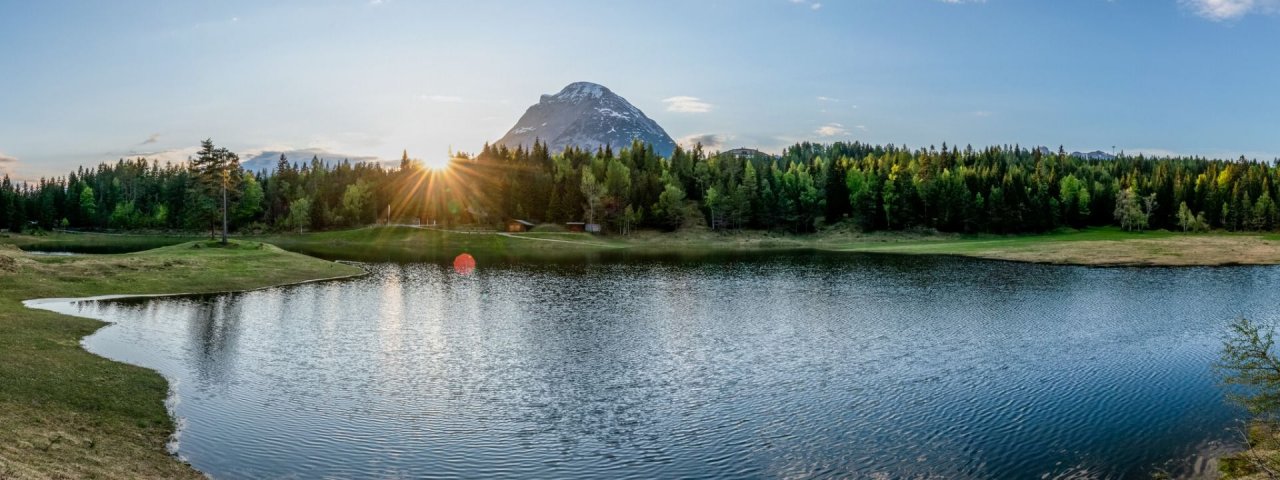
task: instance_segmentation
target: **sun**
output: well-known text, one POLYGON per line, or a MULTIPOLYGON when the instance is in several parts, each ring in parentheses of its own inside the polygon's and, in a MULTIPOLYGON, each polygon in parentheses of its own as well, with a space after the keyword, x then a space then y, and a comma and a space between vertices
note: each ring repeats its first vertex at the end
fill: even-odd
POLYGON ((435 171, 448 169, 452 162, 452 159, 447 157, 434 157, 423 160, 423 164, 427 169, 435 171))

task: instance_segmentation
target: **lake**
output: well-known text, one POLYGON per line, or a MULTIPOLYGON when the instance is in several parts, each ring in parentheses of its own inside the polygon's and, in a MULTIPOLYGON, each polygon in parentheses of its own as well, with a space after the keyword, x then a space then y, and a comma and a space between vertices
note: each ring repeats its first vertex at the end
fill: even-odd
POLYGON ((1238 316, 1273 321, 1280 269, 1272 267, 1108 269, 1035 265, 944 257, 879 256, 797 252, 723 257, 556 263, 485 262, 465 276, 444 263, 369 264, 370 276, 237 294, 45 304, 41 307, 115 322, 83 341, 93 353, 159 370, 174 383, 173 409, 181 428, 175 451, 214 478, 298 477, 665 478, 839 477, 1054 478, 1135 477, 1163 471, 1186 476, 1205 468, 1206 457, 1234 446, 1242 412, 1226 402, 1212 370, 1226 324, 1238 316))

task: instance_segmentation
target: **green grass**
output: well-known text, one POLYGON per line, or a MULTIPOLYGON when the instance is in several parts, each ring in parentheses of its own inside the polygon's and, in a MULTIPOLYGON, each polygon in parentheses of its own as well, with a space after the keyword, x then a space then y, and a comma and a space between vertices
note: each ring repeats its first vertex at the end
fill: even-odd
POLYGON ((131 254, 46 257, 25 254, 11 246, 65 241, 59 238, 23 237, 0 238, 0 427, 0 478, 198 478, 199 474, 165 452, 165 444, 174 427, 163 403, 169 387, 164 379, 154 371, 115 362, 88 353, 80 347, 79 340, 102 326, 102 322, 24 308, 21 300, 50 297, 76 297, 112 294, 192 293, 250 289, 301 281, 359 274, 360 268, 323 261, 256 242, 236 242, 228 249, 206 242, 189 242, 131 254))
POLYGON ((120 234, 88 233, 63 233, 59 232, 37 235, 0 234, 0 243, 11 244, 27 250, 48 251, 64 251, 80 253, 126 253, 152 249, 197 240, 203 237, 195 235, 120 234))
POLYGON ((453 232, 411 227, 368 227, 358 229, 300 234, 280 234, 252 238, 280 246, 285 249, 319 257, 369 261, 445 261, 465 252, 480 258, 498 259, 549 258, 572 257, 616 247, 615 242, 586 234, 576 233, 531 233, 513 234, 453 232))
POLYGON ((1128 232, 1115 228, 1097 228, 1085 230, 1032 235, 1003 236, 989 235, 946 235, 905 238, 871 236, 849 240, 829 240, 822 247, 840 251, 909 254, 955 255, 1041 263, 1111 266, 1135 265, 1156 266, 1190 266, 1280 263, 1280 239, 1272 234, 1220 232, 1192 233, 1162 231, 1128 232))
MULTIPOLYGON (((778 250, 825 250, 841 252, 952 255, 1044 263, 1103 265, 1211 265, 1280 263, 1280 234, 1210 232, 1194 234, 1164 231, 1128 232, 1112 227, 1022 235, 969 235, 917 232, 885 232, 865 233, 836 229, 808 235, 755 231, 723 232, 695 229, 671 233, 644 231, 628 236, 559 232, 535 232, 512 234, 485 232, 458 232, 410 227, 372 227, 349 230, 245 237, 249 240, 271 243, 292 251, 323 258, 369 261, 403 261, 446 262, 466 251, 484 263, 545 261, 596 261, 604 258, 710 254, 778 250)), ((43 250, 104 251, 136 250, 150 245, 175 243, 185 238, 86 234, 56 234, 39 237, 12 236, 7 243, 43 250)))
MULTIPOLYGON (((283 233, 245 238, 270 243, 292 251, 323 258, 369 261, 403 261, 446 262, 466 251, 484 263, 547 261, 596 261, 604 258, 710 254, 778 250, 822 250, 873 253, 951 255, 1045 263, 1103 265, 1211 265, 1280 263, 1280 234, 1210 232, 1195 234, 1163 231, 1129 232, 1111 227, 1028 235, 967 235, 918 232, 886 232, 864 233, 839 228, 808 235, 755 231, 723 232, 695 229, 671 233, 644 231, 628 236, 559 232, 535 232, 512 234, 485 232, 457 232, 411 227, 374 227, 347 230, 296 234, 283 233)), ((57 234, 40 237, 13 236, 7 241, 30 249, 81 251, 122 251, 186 240, 181 237, 150 237, 145 235, 57 234)))

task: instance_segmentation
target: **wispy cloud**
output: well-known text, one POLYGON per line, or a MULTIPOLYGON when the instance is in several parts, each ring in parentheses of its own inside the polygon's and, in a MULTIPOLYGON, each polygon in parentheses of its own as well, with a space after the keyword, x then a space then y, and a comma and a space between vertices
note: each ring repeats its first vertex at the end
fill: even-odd
POLYGON ((145 145, 157 143, 160 136, 160 133, 153 133, 145 140, 139 143, 138 145, 145 145))
POLYGON ((836 103, 840 102, 840 100, 836 98, 829 97, 823 96, 819 96, 815 98, 818 99, 816 100, 823 102, 829 102, 836 103))
POLYGON ((13 175, 19 160, 15 157, 6 155, 2 152, 0 152, 0 175, 13 175))
POLYGON ((462 103, 465 101, 462 97, 450 95, 420 95, 419 98, 427 101, 439 103, 462 103))
MULTIPOLYGON (((199 146, 191 146, 189 147, 168 149, 152 150, 144 150, 133 148, 121 151, 111 151, 103 153, 101 157, 110 158, 144 158, 152 160, 156 160, 163 163, 183 163, 190 157, 196 154, 199 150, 199 146)), ((138 145, 146 145, 147 141, 138 145)))
POLYGON ((723 134, 707 133, 695 134, 684 136, 677 140, 679 144, 687 148, 691 148, 696 145, 701 144, 705 149, 716 150, 722 150, 727 146, 727 142, 733 138, 732 136, 723 134))
POLYGON ((790 3, 801 6, 807 6, 811 10, 818 10, 822 8, 823 4, 819 2, 815 2, 810 0, 790 0, 790 3))
POLYGON ((687 96, 676 96, 664 99, 661 101, 667 105, 666 110, 671 112, 684 113, 706 113, 710 111, 713 106, 697 97, 687 96))
POLYGON ((1234 20, 1250 14, 1272 14, 1280 12, 1280 0, 1179 0, 1180 4, 1197 15, 1213 21, 1223 21, 1234 20))
POLYGON ((972 115, 976 117, 989 117, 993 115, 993 112, 985 110, 979 110, 972 112, 972 115))
MULTIPOLYGON (((818 128, 815 132, 818 136, 825 137, 829 137, 845 135, 849 134, 849 130, 839 123, 833 123, 829 123, 818 128)), ((866 127, 858 126, 864 129, 866 127)))

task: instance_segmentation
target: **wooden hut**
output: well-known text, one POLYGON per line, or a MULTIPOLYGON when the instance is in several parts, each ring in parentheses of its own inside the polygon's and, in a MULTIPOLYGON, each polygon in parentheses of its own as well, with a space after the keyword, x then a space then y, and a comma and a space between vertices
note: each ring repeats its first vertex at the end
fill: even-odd
POLYGON ((525 220, 515 219, 510 219, 507 223, 505 231, 513 233, 527 232, 535 226, 533 223, 525 220))

